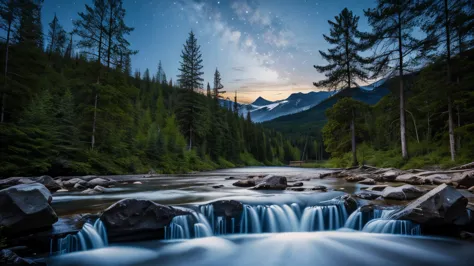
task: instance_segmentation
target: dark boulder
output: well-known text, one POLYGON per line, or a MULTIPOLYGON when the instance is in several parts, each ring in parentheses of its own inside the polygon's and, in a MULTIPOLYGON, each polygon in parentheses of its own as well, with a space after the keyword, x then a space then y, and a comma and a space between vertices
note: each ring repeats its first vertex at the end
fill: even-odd
POLYGON ((213 207, 215 216, 221 216, 233 218, 240 218, 241 215, 243 210, 243 205, 241 202, 233 200, 219 200, 221 201, 217 201, 210 203, 213 207))
POLYGON ((17 254, 12 251, 8 249, 2 249, 4 250, 0 250, 0 265, 19 265, 23 266, 32 265, 47 265, 44 263, 36 262, 32 260, 19 257, 17 254))
POLYGON ((78 183, 84 186, 87 184, 87 181, 84 180, 80 178, 71 178, 73 179, 65 180, 62 183, 63 187, 68 188, 72 188, 78 183))
POLYGON ((391 216, 392 219, 409 220, 421 224, 454 224, 454 222, 464 216, 466 212, 467 199, 457 190, 445 184, 441 184, 416 200, 407 205, 405 208, 391 216))
POLYGON ((32 232, 49 227, 59 219, 50 204, 53 199, 50 192, 44 185, 37 183, 12 186, 2 190, 0 190, 0 226, 3 226, 6 234, 11 235, 20 235, 24 233, 32 232))
POLYGON ((215 189, 221 188, 225 187, 223 186, 225 185, 215 185, 211 187, 215 189))
POLYGON ((233 183, 233 186, 242 187, 252 187, 256 185, 255 181, 250 179, 245 179, 247 180, 238 180, 237 182, 233 183))
POLYGON ((299 191, 297 192, 305 191, 305 188, 301 187, 290 187, 288 188, 287 189, 287 190, 294 191, 299 191))
POLYGON ((163 237, 164 227, 169 224, 174 217, 180 215, 186 215, 190 213, 175 208, 158 204, 148 200, 130 199, 123 199, 110 206, 101 214, 100 218, 104 224, 108 232, 109 240, 114 241, 128 241, 150 239, 163 237))
POLYGON ((225 180, 233 180, 236 178, 232 176, 229 177, 225 178, 225 180))
POLYGON ((50 191, 52 192, 56 192, 57 190, 61 189, 61 186, 50 176, 45 175, 43 176, 38 177, 34 178, 31 178, 34 182, 42 184, 50 191))
POLYGON ((357 202, 351 195, 347 194, 336 198, 335 200, 338 200, 343 202, 345 207, 348 214, 350 214, 355 211, 358 207, 358 203, 357 202))
POLYGON ((297 182, 291 185, 287 185, 289 186, 292 187, 302 187, 304 185, 303 182, 297 182))
POLYGON ((311 189, 311 190, 316 191, 321 191, 325 192, 327 191, 327 187, 320 185, 322 186, 316 186, 311 189))
POLYGON ((374 200, 380 197, 380 192, 373 191, 369 191, 365 190, 366 191, 361 191, 354 194, 353 196, 361 199, 370 200, 374 200))
POLYGON ((287 186, 287 178, 283 176, 268 176, 260 183, 256 185, 253 189, 258 190, 285 190, 287 186))
POLYGON ((28 178, 24 177, 9 177, 11 178, 1 179, 0 180, 0 189, 4 189, 13 186, 23 184, 30 184, 35 183, 35 182, 28 178))

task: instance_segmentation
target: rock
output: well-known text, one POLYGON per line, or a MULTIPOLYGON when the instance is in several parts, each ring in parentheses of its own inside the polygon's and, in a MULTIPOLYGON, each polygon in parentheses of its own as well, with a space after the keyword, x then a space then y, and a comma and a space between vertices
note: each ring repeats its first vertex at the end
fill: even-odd
MULTIPOLYGON (((82 184, 80 183, 82 182, 79 182, 75 184, 73 188, 77 190, 85 190, 87 187, 82 184)), ((87 184, 88 183, 84 181, 81 183, 83 183, 87 184)))
POLYGON ((367 178, 363 180, 358 182, 360 184, 371 185, 375 185, 376 183, 376 181, 375 180, 370 178, 367 178))
POLYGON ((386 187, 387 189, 388 185, 377 185, 373 186, 366 188, 367 191, 383 191, 386 187))
POLYGON ((384 199, 405 200, 411 200, 419 197, 424 194, 424 190, 423 190, 412 185, 402 185, 404 186, 394 187, 386 187, 382 192, 382 196, 384 199))
POLYGON ((456 187, 460 188, 464 187, 465 188, 469 188, 473 186, 474 186, 474 170, 470 170, 472 171, 468 171, 460 173, 455 174, 453 178, 452 177, 452 182, 456 187))
POLYGON ((297 182, 293 184, 292 183, 291 187, 302 187, 304 185, 303 182, 297 182))
POLYGON ((345 179, 347 182, 358 182, 366 179, 371 175, 365 174, 360 174, 358 175, 354 175, 346 176, 345 179))
POLYGON ((215 216, 223 216, 231 218, 239 218, 239 220, 243 210, 243 204, 240 202, 233 200, 219 200, 221 201, 217 201, 210 203, 213 207, 215 216))
POLYGON ((473 241, 474 241, 474 233, 471 233, 466 231, 462 231, 460 234, 460 238, 464 240, 473 241))
POLYGON ((215 185, 211 187, 214 188, 216 189, 224 187, 224 185, 215 185))
POLYGON ((0 189, 4 189, 13 186, 23 184, 30 184, 35 183, 35 182, 28 178, 24 177, 9 177, 11 178, 1 179, 0 180, 0 189))
POLYGON ((322 191, 326 192, 327 191, 327 187, 323 186, 316 186, 314 187, 310 190, 317 191, 322 191))
POLYGON ((429 224, 433 225, 452 224, 466 213, 467 200, 459 191, 445 184, 441 184, 416 200, 412 202, 400 211, 393 214, 390 218, 402 220, 410 220, 419 224, 429 224))
POLYGON ((135 185, 140 185, 143 183, 139 181, 136 181, 132 183, 135 185))
POLYGON ((43 184, 48 190, 52 192, 56 192, 57 190, 61 189, 61 187, 52 177, 45 175, 44 176, 36 177, 37 178, 32 178, 33 181, 37 183, 43 184))
POLYGON ((348 214, 350 214, 355 211, 358 207, 358 204, 356 200, 350 195, 347 194, 336 198, 334 199, 337 200, 343 201, 345 207, 348 214))
POLYGON ((290 187, 288 188, 287 189, 287 190, 294 191, 299 191, 300 192, 305 190, 305 188, 301 187, 290 187))
POLYGON ((3 249, 1 250, 0 251, 0 265, 19 265, 23 266, 32 265, 47 265, 44 263, 39 263, 32 260, 22 258, 12 251, 8 249, 3 249))
POLYGON ((380 192, 373 191, 369 191, 365 190, 367 191, 361 191, 354 194, 354 198, 355 197, 362 199, 369 200, 374 200, 380 197, 380 192))
POLYGON ((229 177, 225 178, 225 180, 233 180, 236 178, 232 176, 229 177))
POLYGON ((287 185, 287 178, 283 176, 268 176, 260 183, 256 185, 253 189, 258 190, 282 190, 286 189, 287 185))
POLYGON ((233 183, 233 186, 242 187, 252 187, 256 185, 254 184, 256 184, 254 180, 251 180, 248 179, 244 180, 238 180, 237 182, 233 183))
POLYGON ((67 189, 59 189, 59 190, 55 192, 69 192, 69 190, 67 189))
POLYGON ((104 211, 100 217, 106 228, 110 240, 120 241, 127 240, 125 241, 151 239, 159 237, 163 237, 164 227, 169 224, 174 217, 180 215, 186 215, 190 213, 175 208, 158 204, 148 200, 130 199, 123 199, 110 206, 104 211))
POLYGON ((445 174, 431 174, 433 175, 423 176, 424 184, 433 184, 437 185, 444 184, 449 184, 452 182, 452 178, 449 176, 445 174))
POLYGON ((81 194, 86 194, 91 195, 104 193, 106 190, 107 189, 101 186, 96 186, 93 188, 89 188, 81 192, 81 194))
POLYGON ((63 187, 68 188, 72 188, 74 187, 76 183, 85 184, 88 182, 80 178, 71 178, 73 179, 65 180, 63 182, 63 187))
POLYGON ((474 186, 473 186, 469 188, 468 191, 472 193, 474 193, 474 186))
POLYGON ((96 175, 88 175, 86 176, 82 176, 81 179, 87 182, 99 177, 95 176, 96 175))
POLYGON ((424 184, 424 182, 423 178, 415 174, 409 173, 405 174, 403 174, 395 178, 395 181, 400 182, 416 185, 424 184))
POLYGON ((321 179, 329 177, 332 177, 337 175, 341 172, 340 171, 337 171, 333 172, 329 172, 320 174, 319 177, 321 179))
POLYGON ((1 190, 0 191, 0 226, 3 226, 6 234, 15 235, 25 233, 49 227, 58 220, 56 213, 50 205, 52 198, 50 191, 43 185, 38 183, 26 184, 18 185, 1 190))
POLYGON ((102 178, 96 178, 89 181, 88 180, 87 186, 90 187, 100 186, 107 187, 111 185, 115 184, 115 181, 109 180, 102 178))
MULTIPOLYGON (((379 179, 383 180, 384 181, 395 181, 395 179, 399 176, 404 174, 404 172, 398 169, 385 169, 383 172, 378 175, 379 179)), ((379 172, 374 172, 374 174, 378 173, 379 172)))

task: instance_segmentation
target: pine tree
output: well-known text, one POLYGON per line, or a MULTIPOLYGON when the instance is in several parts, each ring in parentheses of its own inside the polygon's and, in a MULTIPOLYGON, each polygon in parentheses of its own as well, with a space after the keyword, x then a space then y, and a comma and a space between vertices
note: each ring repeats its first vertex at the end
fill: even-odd
POLYGON ((133 54, 137 52, 129 50, 130 43, 126 40, 125 36, 130 34, 134 29, 134 28, 126 26, 125 21, 124 21, 126 12, 122 5, 123 5, 122 0, 107 0, 108 11, 106 17, 106 21, 104 29, 105 37, 106 37, 105 44, 107 54, 106 61, 107 68, 109 68, 110 70, 111 64, 118 64, 116 59, 114 63, 113 56, 125 56, 129 54, 133 54))
POLYGON ((0 123, 3 123, 5 119, 5 108, 7 97, 7 93, 6 95, 8 85, 7 80, 9 60, 9 50, 14 23, 18 17, 18 9, 17 0, 9 0, 7 1, 2 1, 0 7, 0 25, 2 29, 6 32, 5 49, 4 76, 4 82, 2 91, 1 96, 1 106, 0 123))
POLYGON ((235 91, 234 101, 233 106, 233 112, 238 115, 239 113, 239 105, 237 101, 237 91, 235 91))
POLYGON ((325 40, 334 47, 329 49, 327 53, 322 51, 318 51, 324 59, 329 62, 329 65, 323 66, 314 66, 318 72, 326 74, 326 79, 313 84, 317 87, 324 87, 332 89, 351 88, 353 85, 358 87, 358 81, 365 82, 368 78, 368 74, 366 70, 366 65, 371 61, 358 54, 366 49, 358 40, 362 34, 357 28, 358 26, 359 17, 354 15, 346 7, 339 15, 335 17, 335 21, 328 21, 331 27, 330 32, 330 36, 323 35, 325 40))
POLYGON ((55 13, 55 15, 52 21, 49 25, 50 28, 48 32, 48 42, 49 40, 48 48, 48 52, 50 55, 54 52, 55 53, 62 53, 66 42, 66 33, 62 26, 59 23, 59 21, 55 13))
POLYGON ((64 53, 64 57, 67 59, 69 59, 73 58, 73 33, 71 32, 70 34, 68 46, 66 48, 64 53))
POLYGON ((43 50, 43 34, 41 22, 41 11, 43 0, 18 0, 19 14, 19 22, 16 29, 16 41, 23 44, 27 46, 33 46, 43 50))
POLYGON ((216 67, 216 69, 214 75, 214 81, 213 96, 216 101, 218 101, 223 98, 223 94, 227 92, 222 90, 224 87, 221 82, 221 77, 220 73, 216 67))
POLYGON ((89 49, 88 54, 93 56, 97 58, 97 62, 102 62, 103 58, 103 52, 105 41, 105 25, 107 17, 108 9, 107 0, 93 0, 93 6, 85 5, 86 11, 78 13, 80 19, 73 21, 75 29, 74 32, 76 34, 81 38, 77 45, 82 48, 89 49))
POLYGON ((164 72, 162 66, 161 59, 158 64, 157 72, 156 76, 156 80, 158 83, 162 83, 162 79, 164 72))
POLYGON ((416 0, 377 0, 377 7, 372 9, 364 10, 365 15, 368 17, 369 23, 373 28, 373 33, 364 35, 367 44, 376 47, 374 59, 374 65, 371 69, 373 73, 372 78, 383 76, 388 77, 394 75, 398 71, 399 82, 400 104, 399 108, 400 114, 400 133, 402 156, 404 159, 408 159, 408 153, 406 133, 405 102, 405 98, 404 77, 405 73, 414 62, 408 59, 421 49, 423 42, 413 37, 412 33, 415 27, 419 26, 420 14, 424 7, 418 4, 416 0))
POLYGON ((211 92, 211 88, 209 82, 207 84, 207 91, 206 96, 210 99, 212 97, 211 92))
POLYGON ((203 106, 196 93, 202 86, 203 79, 202 64, 202 55, 200 51, 200 47, 197 43, 194 33, 191 31, 185 45, 184 45, 181 56, 179 80, 180 85, 185 91, 182 93, 177 112, 179 121, 189 141, 188 149, 191 150, 193 146, 193 139, 197 136, 203 136, 206 124, 201 122, 205 120, 204 112, 206 108, 203 106))

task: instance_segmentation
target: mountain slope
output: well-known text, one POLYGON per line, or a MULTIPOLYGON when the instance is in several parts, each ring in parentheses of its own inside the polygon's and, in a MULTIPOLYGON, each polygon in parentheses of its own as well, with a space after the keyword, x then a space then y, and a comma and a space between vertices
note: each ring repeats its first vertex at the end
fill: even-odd
POLYGON ((298 113, 307 110, 321 102, 329 97, 334 93, 331 92, 312 92, 308 93, 296 93, 292 94, 286 99, 278 101, 272 102, 266 100, 260 97, 253 103, 248 105, 242 105, 241 111, 244 115, 248 112, 250 112, 252 120, 253 121, 258 123, 268 121, 286 115, 298 113), (257 105, 265 103, 265 101, 270 103, 264 105, 257 105))
POLYGON ((264 123, 262 124, 266 127, 278 130, 287 133, 297 135, 312 133, 316 133, 315 130, 323 127, 326 121, 325 111, 336 103, 339 98, 346 97, 350 97, 368 104, 373 105, 379 102, 382 98, 390 93, 390 90, 386 87, 388 86, 386 82, 380 82, 374 85, 372 90, 367 89, 372 86, 361 88, 351 88, 342 90, 311 108, 302 112, 297 113, 280 117, 264 123))
POLYGON ((267 100, 260 96, 261 97, 259 97, 252 103, 251 104, 251 105, 258 106, 264 106, 274 103, 271 101, 267 100))

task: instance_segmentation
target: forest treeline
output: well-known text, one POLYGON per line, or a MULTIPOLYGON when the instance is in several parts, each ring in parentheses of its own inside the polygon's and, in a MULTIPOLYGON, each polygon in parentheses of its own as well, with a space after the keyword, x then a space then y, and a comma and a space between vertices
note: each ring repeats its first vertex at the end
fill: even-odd
POLYGON ((175 82, 165 74, 161 62, 157 62, 157 71, 132 72, 131 56, 139 51, 131 50, 127 37, 134 29, 127 26, 124 20, 126 13, 120 0, 94 0, 92 5, 87 5, 74 21, 74 31, 66 33, 56 16, 52 18, 44 34, 41 22, 42 0, 7 0, 1 2, 1 27, 5 34, 1 48, 1 60, 4 70, 1 76, 0 176, 49 174, 54 175, 146 173, 152 170, 163 173, 177 173, 198 170, 205 170, 242 165, 279 165, 287 161, 299 159, 300 151, 286 138, 281 134, 252 123, 249 114, 245 117, 239 116, 237 104, 234 108, 224 108, 220 103, 223 86, 217 68, 214 75, 213 87, 208 83, 204 90, 201 51, 194 34, 190 33, 183 47, 179 79, 175 82))
POLYGON ((325 79, 313 85, 334 89, 358 87, 359 83, 382 78, 386 80, 384 85, 392 92, 373 107, 350 98, 342 98, 326 112, 328 120, 322 131, 326 151, 331 154, 331 165, 348 166, 368 163, 376 166, 415 168, 435 165, 444 167, 474 161, 474 2, 466 0, 376 0, 376 7, 363 11, 372 29, 371 33, 358 30, 359 18, 346 8, 329 23, 331 33, 323 38, 332 46, 329 50, 320 52, 327 65, 315 66, 317 71, 326 75, 325 79))

